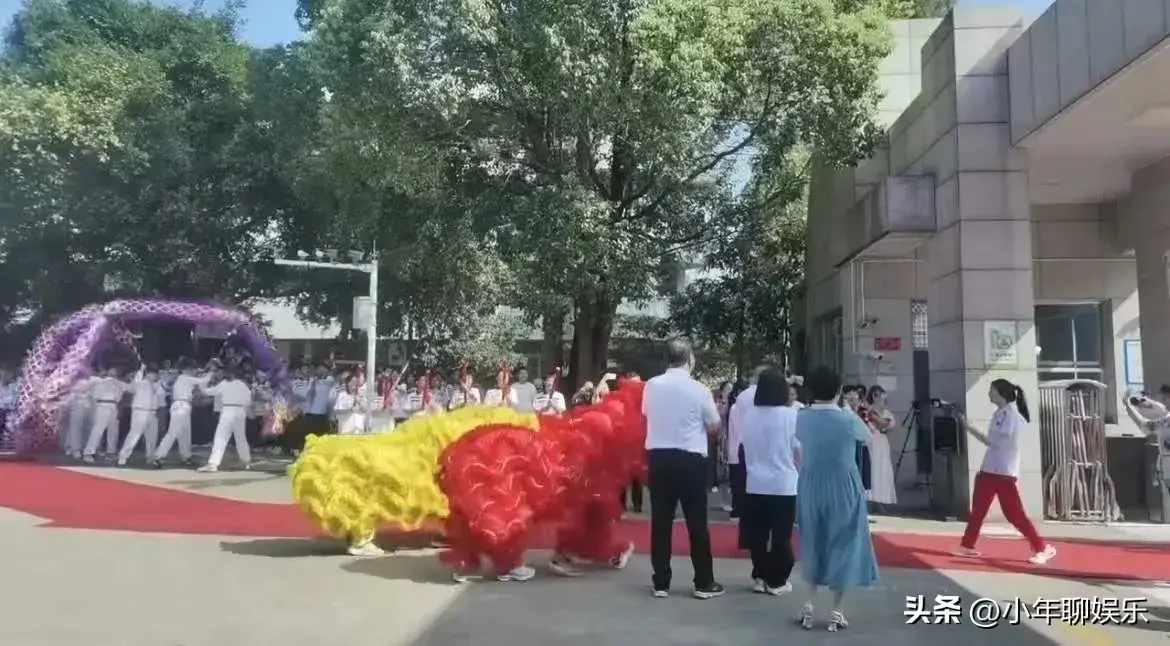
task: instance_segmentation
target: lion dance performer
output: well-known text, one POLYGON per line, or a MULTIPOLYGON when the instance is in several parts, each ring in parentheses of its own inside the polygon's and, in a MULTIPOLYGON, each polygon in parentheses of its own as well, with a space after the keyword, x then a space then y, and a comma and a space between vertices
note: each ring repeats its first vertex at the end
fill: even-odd
POLYGON ((535 528, 546 523, 558 527, 552 571, 573 577, 580 574, 573 564, 580 561, 603 563, 622 569, 627 564, 633 545, 616 542, 614 532, 621 515, 618 493, 641 470, 645 427, 641 412, 643 385, 639 380, 627 380, 599 403, 574 409, 566 416, 542 415, 537 429, 506 424, 484 425, 469 432, 442 452, 437 483, 450 502, 445 527, 449 547, 440 558, 453 569, 457 582, 471 577, 489 560, 499 580, 519 581, 531 578, 533 571, 522 562, 535 528))
POLYGON ((448 501, 437 485, 434 474, 441 452, 464 435, 480 426, 501 425, 535 431, 537 416, 502 407, 467 406, 454 411, 415 416, 397 426, 393 432, 346 436, 335 435, 309 436, 298 460, 289 468, 294 500, 304 513, 329 535, 345 541, 350 554, 357 556, 376 556, 385 553, 374 541, 380 527, 411 531, 439 528, 448 514, 448 501))

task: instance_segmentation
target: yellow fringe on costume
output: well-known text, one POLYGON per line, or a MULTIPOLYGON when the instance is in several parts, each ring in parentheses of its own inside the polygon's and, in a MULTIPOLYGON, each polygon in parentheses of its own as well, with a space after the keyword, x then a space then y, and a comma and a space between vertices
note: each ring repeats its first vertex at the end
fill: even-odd
POLYGON ((538 428, 537 415, 498 406, 468 406, 449 412, 440 412, 409 419, 390 432, 365 435, 309 436, 299 458, 288 470, 296 504, 329 535, 355 543, 371 539, 380 525, 394 523, 407 530, 416 530, 428 520, 445 518, 449 514, 448 502, 437 486, 435 476, 438 459, 442 451, 461 436, 479 426, 500 423, 538 428))

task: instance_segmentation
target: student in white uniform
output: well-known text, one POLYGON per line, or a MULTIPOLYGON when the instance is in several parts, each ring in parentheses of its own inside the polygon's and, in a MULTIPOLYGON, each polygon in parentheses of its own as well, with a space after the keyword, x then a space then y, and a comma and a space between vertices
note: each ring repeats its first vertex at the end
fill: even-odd
POLYGON ((451 391, 448 401, 448 410, 454 410, 464 406, 478 404, 482 402, 482 397, 479 389, 474 386, 474 377, 470 374, 463 374, 460 378, 460 383, 454 386, 451 391))
POLYGON ((337 396, 334 406, 334 411, 338 426, 338 433, 344 435, 353 435, 365 433, 368 413, 364 395, 361 391, 358 377, 350 377, 344 388, 337 396))
POLYGON ((65 440, 65 452, 75 459, 81 459, 86 441, 85 430, 88 426, 93 410, 93 402, 91 388, 94 381, 94 377, 85 377, 75 383, 70 392, 67 413, 65 440))
POLYGON ((92 463, 104 436, 106 453, 110 457, 116 455, 119 432, 119 404, 131 386, 120 379, 116 368, 109 368, 102 377, 95 378, 91 390, 94 401, 92 424, 83 453, 83 462, 92 463))
POLYGON ((533 405, 534 411, 540 413, 557 414, 565 412, 567 408, 564 396, 559 391, 553 390, 551 393, 545 392, 538 393, 534 400, 533 405))
POLYGON ((250 387, 235 375, 234 370, 229 369, 220 383, 207 388, 207 392, 221 402, 221 411, 215 432, 211 453, 207 463, 196 471, 205 473, 218 471, 226 450, 229 439, 234 441, 238 456, 245 469, 250 467, 251 460, 250 449, 246 436, 246 422, 248 410, 252 404, 252 395, 250 387))
POLYGON ((510 394, 515 395, 515 403, 511 404, 518 410, 522 412, 530 412, 536 409, 534 407, 536 397, 538 393, 536 385, 529 381, 529 375, 527 369, 523 368, 519 368, 515 374, 515 382, 510 387, 510 394))
POLYGON ((143 366, 135 376, 130 386, 130 392, 132 393, 130 427, 117 458, 118 465, 124 467, 140 440, 144 441, 147 460, 155 453, 157 442, 157 424, 158 404, 157 373, 149 372, 143 366))
POLYGON ((192 411, 192 402, 198 388, 207 388, 211 376, 196 376, 193 364, 185 363, 182 367, 182 371, 176 378, 173 385, 168 430, 158 446, 153 462, 156 467, 161 466, 161 461, 165 459, 176 442, 178 443, 180 459, 189 463, 192 459, 191 419, 192 411))
POLYGON ((0 369, 0 445, 6 438, 7 432, 7 421, 14 413, 18 405, 20 384, 19 380, 15 378, 14 373, 6 369, 0 369))

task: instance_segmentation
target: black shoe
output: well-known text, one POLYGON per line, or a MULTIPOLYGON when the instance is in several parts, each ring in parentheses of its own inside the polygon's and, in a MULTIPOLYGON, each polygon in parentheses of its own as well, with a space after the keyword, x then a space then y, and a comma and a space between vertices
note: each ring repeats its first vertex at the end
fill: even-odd
POLYGON ((700 587, 696 587, 693 593, 693 596, 698 599, 713 599, 724 595, 725 589, 723 585, 717 582, 714 582, 706 586, 700 587))

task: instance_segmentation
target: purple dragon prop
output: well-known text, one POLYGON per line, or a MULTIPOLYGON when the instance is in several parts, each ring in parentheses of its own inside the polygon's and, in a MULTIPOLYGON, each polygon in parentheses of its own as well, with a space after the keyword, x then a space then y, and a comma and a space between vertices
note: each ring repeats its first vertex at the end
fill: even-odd
POLYGON ((58 321, 41 334, 27 357, 24 365, 17 409, 8 420, 6 440, 17 453, 28 453, 57 447, 60 420, 72 385, 91 374, 92 361, 99 351, 111 344, 134 345, 126 324, 144 321, 180 322, 231 327, 249 349, 256 367, 267 374, 276 393, 284 393, 288 386, 287 366, 264 329, 243 310, 210 303, 186 302, 157 299, 127 299, 89 306, 58 321))

